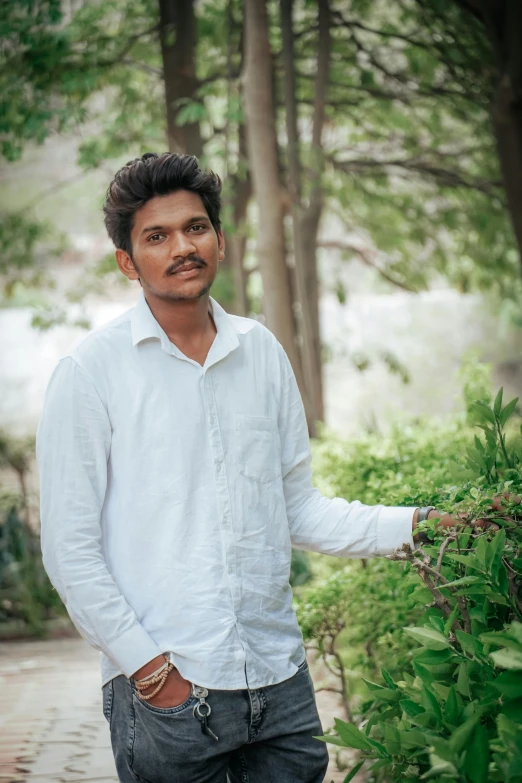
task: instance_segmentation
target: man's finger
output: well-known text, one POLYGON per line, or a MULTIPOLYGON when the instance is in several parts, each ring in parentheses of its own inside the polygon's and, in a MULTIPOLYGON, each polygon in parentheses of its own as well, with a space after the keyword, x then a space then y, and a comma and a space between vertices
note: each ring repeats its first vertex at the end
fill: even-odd
POLYGON ((501 512, 506 511, 502 505, 502 500, 512 501, 517 504, 521 504, 521 498, 517 495, 513 495, 508 492, 504 492, 502 496, 496 496, 493 500, 491 506, 493 510, 501 512))
POLYGON ((500 529, 499 526, 491 522, 488 519, 483 518, 475 520, 474 527, 477 528, 491 530, 496 532, 500 529))

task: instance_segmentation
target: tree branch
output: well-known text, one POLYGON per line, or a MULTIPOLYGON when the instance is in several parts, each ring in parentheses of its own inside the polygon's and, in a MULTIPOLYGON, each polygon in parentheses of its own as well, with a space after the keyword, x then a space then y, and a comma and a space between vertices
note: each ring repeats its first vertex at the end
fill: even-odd
POLYGON ((373 169, 379 169, 396 168, 428 176, 443 185, 449 187, 461 187, 478 191, 499 198, 503 201, 501 191, 503 184, 500 180, 489 181, 485 180, 469 180, 457 171, 443 168, 416 158, 408 159, 393 159, 383 160, 363 158, 340 161, 330 158, 334 168, 348 173, 355 172, 362 172, 373 169))
POLYGON ((408 43, 413 46, 430 50, 431 46, 428 42, 415 39, 407 35, 396 32, 390 32, 370 27, 356 20, 349 20, 344 17, 341 11, 333 11, 331 16, 340 20, 334 24, 337 26, 342 26, 350 28, 354 27, 364 31, 384 38, 401 40, 408 43))
POLYGON ((374 269, 387 281, 397 287, 410 293, 417 293, 417 291, 409 286, 405 283, 395 278, 375 261, 376 252, 369 248, 360 247, 356 245, 347 242, 331 241, 320 242, 318 246, 329 249, 336 249, 342 251, 351 252, 357 254, 366 265, 374 269))

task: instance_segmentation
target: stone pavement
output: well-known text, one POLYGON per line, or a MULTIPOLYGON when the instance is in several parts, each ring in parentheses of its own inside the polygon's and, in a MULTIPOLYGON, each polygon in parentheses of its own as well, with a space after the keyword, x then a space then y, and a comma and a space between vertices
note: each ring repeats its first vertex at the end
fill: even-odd
MULTIPOLYGON (((98 656, 80 637, 40 641, 6 642, 0 643, 0 783, 118 783, 111 751, 108 725, 102 713, 100 680, 98 656)), ((319 693, 318 702, 324 729, 333 723, 333 714, 342 715, 333 693, 319 693)), ((341 783, 346 773, 339 773, 332 762, 326 778, 327 783, 341 783)))

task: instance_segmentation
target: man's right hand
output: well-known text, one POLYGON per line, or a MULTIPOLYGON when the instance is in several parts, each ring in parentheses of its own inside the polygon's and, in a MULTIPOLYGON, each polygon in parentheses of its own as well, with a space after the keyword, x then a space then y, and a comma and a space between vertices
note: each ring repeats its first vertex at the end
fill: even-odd
MULTIPOLYGON (((163 686, 160 690, 152 699, 148 699, 147 702, 152 705, 157 707, 166 709, 178 706, 188 699, 191 691, 191 683, 183 678, 175 667, 169 674, 163 686)), ((131 677, 135 680, 143 679, 157 670, 165 661, 165 657, 161 655, 155 658, 136 671, 131 677)), ((154 691, 157 686, 157 684, 142 692, 146 695, 154 691)))

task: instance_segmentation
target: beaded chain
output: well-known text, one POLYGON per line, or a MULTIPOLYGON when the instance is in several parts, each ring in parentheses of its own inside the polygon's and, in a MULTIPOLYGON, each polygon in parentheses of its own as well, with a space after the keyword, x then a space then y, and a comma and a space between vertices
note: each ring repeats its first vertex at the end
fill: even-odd
POLYGON ((169 674, 174 668, 174 664, 166 658, 165 662, 162 667, 148 677, 135 681, 135 685, 138 692, 138 696, 143 700, 149 700, 161 690, 165 683, 169 674), (148 695, 141 692, 156 684, 159 683, 156 689, 148 695))

